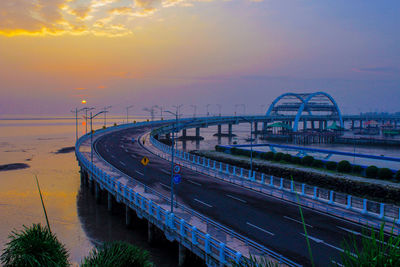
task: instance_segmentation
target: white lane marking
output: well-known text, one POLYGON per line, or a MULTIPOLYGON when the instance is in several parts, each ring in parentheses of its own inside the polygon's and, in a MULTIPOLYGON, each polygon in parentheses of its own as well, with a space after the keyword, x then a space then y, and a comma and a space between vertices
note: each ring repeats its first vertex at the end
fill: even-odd
POLYGON ((245 203, 247 203, 247 201, 241 199, 236 197, 229 194, 227 194, 225 195, 231 198, 239 201, 245 203))
POLYGON ((131 157, 135 158, 137 157, 133 154, 131 154, 131 157))
POLYGON ((190 180, 186 180, 189 182, 198 186, 203 186, 201 184, 190 180))
POLYGON ((169 188, 171 187, 160 182, 161 185, 165 187, 169 188))
POLYGON ((355 235, 363 235, 361 233, 356 231, 352 230, 339 226, 337 226, 338 228, 347 232, 351 233, 355 235))
POLYGON ((115 156, 113 155, 110 156, 113 158, 115 158, 115 156))
MULTIPOLYGON (((302 222, 293 218, 286 216, 282 216, 285 218, 292 221, 296 222, 300 224, 303 224, 302 222)), ((312 228, 314 227, 308 224, 305 224, 307 226, 312 228)))
POLYGON ((125 152, 128 153, 129 152, 128 149, 125 149, 125 152))
POLYGON ((142 176, 145 175, 141 172, 136 170, 135 172, 142 176))
POLYGON ((163 169, 160 171, 166 174, 170 175, 170 172, 163 169))
MULTIPOLYGON (((308 238, 311 240, 312 240, 317 243, 321 243, 327 246, 335 249, 341 252, 345 251, 344 250, 328 243, 327 243, 321 239, 315 238, 317 237, 313 237, 309 235, 308 234, 308 238)), ((305 237, 306 237, 304 233, 299 233, 302 235, 305 237)))
POLYGON ((333 260, 331 262, 336 266, 343 267, 345 266, 340 263, 333 260))
POLYGON ((121 161, 120 160, 120 164, 124 165, 125 166, 127 165, 123 162, 121 161))
POLYGON ((255 225, 250 223, 251 222, 247 222, 246 224, 253 227, 257 229, 273 236, 275 235, 275 234, 266 230, 255 225))
POLYGON ((193 199, 196 201, 204 205, 210 207, 208 208, 212 208, 212 206, 204 202, 197 199, 193 199))

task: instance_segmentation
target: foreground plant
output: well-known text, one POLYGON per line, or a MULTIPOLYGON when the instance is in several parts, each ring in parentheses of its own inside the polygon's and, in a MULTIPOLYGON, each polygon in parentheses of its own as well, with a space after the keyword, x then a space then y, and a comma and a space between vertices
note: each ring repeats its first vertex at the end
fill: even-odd
POLYGON ((344 241, 343 249, 344 249, 340 256, 341 256, 342 264, 347 267, 365 267, 369 266, 380 267, 391 267, 400 266, 400 236, 394 234, 393 227, 388 238, 385 239, 384 224, 383 222, 378 232, 371 228, 369 235, 364 229, 361 239, 361 246, 354 235, 349 239, 344 241))
POLYGON ((247 259, 248 258, 243 258, 240 263, 233 263, 233 266, 236 267, 276 267, 280 266, 278 263, 270 261, 270 260, 265 257, 256 257, 252 255, 249 255, 251 256, 247 259))
POLYGON ((150 267, 154 265, 150 261, 150 257, 148 252, 130 244, 125 242, 117 241, 115 242, 105 243, 98 248, 93 249, 87 257, 83 261, 81 265, 83 267, 101 266, 104 267, 150 267))
POLYGON ((68 259, 68 253, 63 244, 59 242, 57 238, 47 227, 43 227, 39 224, 34 224, 30 227, 22 226, 25 228, 20 231, 12 231, 12 233, 9 237, 10 240, 6 245, 0 258, 1 263, 6 267, 23 266, 30 266, 34 267, 39 266, 58 267, 69 266, 68 259))

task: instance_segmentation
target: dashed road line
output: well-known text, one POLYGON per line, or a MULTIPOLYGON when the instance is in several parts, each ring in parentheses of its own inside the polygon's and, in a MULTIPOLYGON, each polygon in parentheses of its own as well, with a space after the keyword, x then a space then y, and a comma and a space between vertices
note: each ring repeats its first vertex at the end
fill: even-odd
POLYGON ((212 205, 210 205, 206 203, 195 198, 194 200, 197 202, 198 202, 210 208, 212 208, 212 205))
POLYGON ((198 186, 202 186, 202 184, 189 180, 185 180, 187 181, 198 186))
MULTIPOLYGON (((285 218, 292 221, 296 222, 300 224, 304 224, 302 222, 293 218, 286 216, 282 216, 285 218)), ((312 228, 314 227, 310 225, 305 223, 305 225, 311 228, 312 228)))
POLYGON ((268 234, 274 236, 275 234, 264 229, 249 222, 246 223, 246 224, 255 228, 268 234))
POLYGON ((120 160, 120 164, 124 165, 125 166, 127 165, 123 162, 121 161, 120 160))
POLYGON ((246 203, 248 202, 237 197, 233 196, 229 194, 227 194, 225 195, 233 199, 240 201, 241 202, 246 203))
POLYGON ((145 175, 141 172, 136 170, 135 172, 142 176, 145 175))
POLYGON ((170 175, 170 172, 163 169, 160 171, 166 174, 170 175))
POLYGON ((170 189, 171 187, 167 185, 165 185, 165 184, 160 182, 161 185, 170 189))
MULTIPOLYGON (((308 238, 313 241, 317 243, 320 243, 332 248, 333 248, 341 252, 345 251, 344 250, 340 248, 330 244, 321 239, 308 235, 308 238)), ((305 237, 307 236, 303 233, 299 233, 302 235, 305 237)))

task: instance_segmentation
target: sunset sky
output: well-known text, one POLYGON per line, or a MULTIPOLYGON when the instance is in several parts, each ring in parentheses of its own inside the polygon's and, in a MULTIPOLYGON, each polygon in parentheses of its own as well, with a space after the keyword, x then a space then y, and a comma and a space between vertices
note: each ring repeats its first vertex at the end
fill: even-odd
POLYGON ((82 99, 95 106, 113 105, 112 112, 122 114, 126 105, 135 105, 133 113, 143 113, 142 108, 156 104, 168 106, 184 103, 186 112, 191 112, 190 104, 197 104, 199 112, 205 113, 205 104, 214 104, 210 109, 216 110, 215 104, 222 104, 223 113, 232 112, 235 104, 246 104, 248 112, 258 113, 276 97, 285 92, 303 92, 326 91, 336 99, 343 113, 357 113, 361 111, 400 111, 400 1, 396 0, 263 0, 201 0, 197 1, 183 0, 0 0, 0 114, 68 114, 72 108, 79 107, 82 99))

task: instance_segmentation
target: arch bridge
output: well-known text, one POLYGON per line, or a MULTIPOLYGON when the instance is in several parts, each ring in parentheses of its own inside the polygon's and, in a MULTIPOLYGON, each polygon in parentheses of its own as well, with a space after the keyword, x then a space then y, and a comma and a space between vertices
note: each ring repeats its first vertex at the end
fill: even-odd
MULTIPOLYGON (((303 122, 302 130, 306 130, 308 122, 312 123, 310 128, 314 129, 315 127, 314 123, 317 121, 320 129, 327 129, 327 125, 329 121, 336 123, 338 121, 340 128, 344 128, 343 119, 339 107, 333 97, 324 92, 316 92, 312 93, 286 93, 281 95, 274 100, 269 107, 265 116, 272 119, 269 121, 280 121, 284 122, 290 126, 294 132, 299 131, 299 123, 303 122)), ((264 124, 264 130, 266 130, 267 124, 264 124)))

